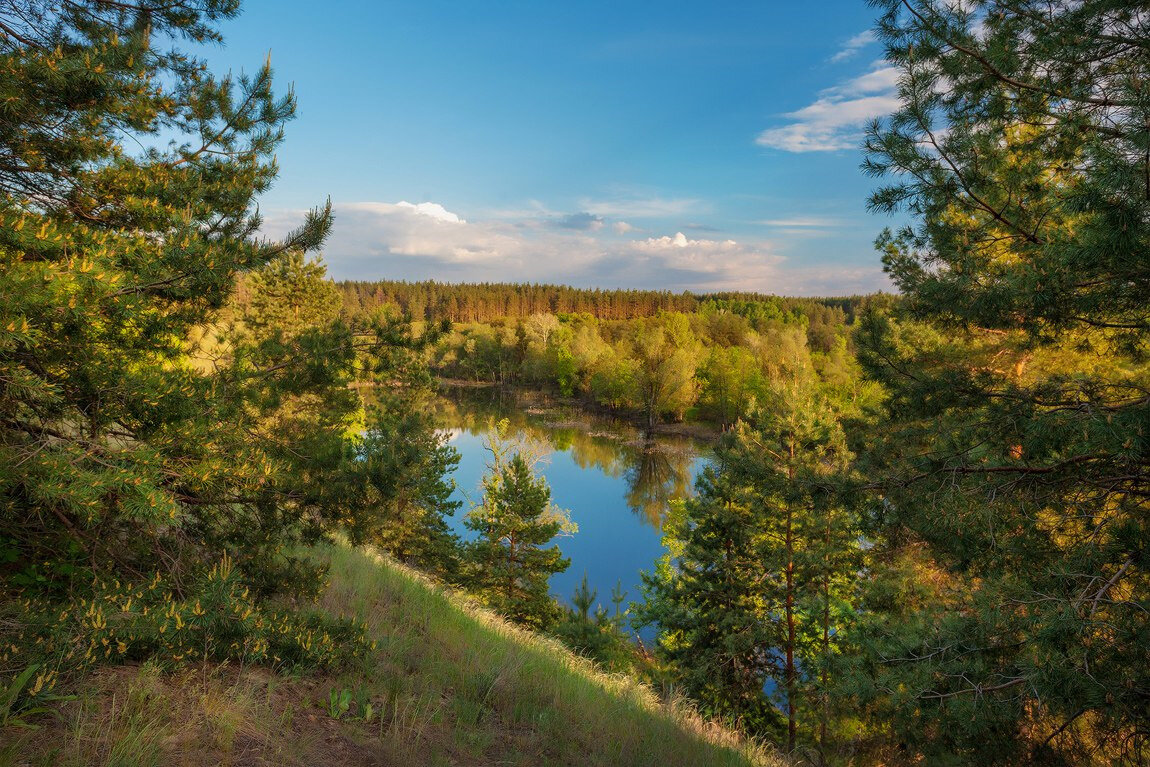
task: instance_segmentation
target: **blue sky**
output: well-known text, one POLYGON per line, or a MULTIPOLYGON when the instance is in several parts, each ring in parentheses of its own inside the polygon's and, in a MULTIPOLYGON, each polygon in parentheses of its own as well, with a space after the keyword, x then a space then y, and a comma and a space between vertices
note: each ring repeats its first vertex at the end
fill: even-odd
POLYGON ((241 17, 223 25, 226 46, 205 51, 214 70, 253 70, 270 51, 280 87, 294 86, 300 110, 279 153, 280 181, 261 201, 269 235, 289 229, 301 211, 332 197, 337 228, 322 252, 333 277, 556 282, 584 286, 710 290, 743 289, 786 294, 842 294, 888 288, 871 242, 888 220, 865 212, 865 199, 874 182, 858 171, 863 122, 894 107, 894 77, 869 33, 874 13, 862 0, 806 3, 468 2, 328 2, 249 0, 241 17))

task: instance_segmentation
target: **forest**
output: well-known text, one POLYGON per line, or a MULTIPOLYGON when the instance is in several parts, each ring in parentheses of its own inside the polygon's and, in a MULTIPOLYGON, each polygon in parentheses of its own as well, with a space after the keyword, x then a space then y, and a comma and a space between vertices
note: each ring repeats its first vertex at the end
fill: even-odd
POLYGON ((652 316, 660 312, 694 313, 707 303, 720 302, 764 304, 764 319, 795 315, 806 309, 817 313, 821 307, 841 309, 850 319, 861 297, 819 298, 788 298, 747 292, 691 293, 674 294, 667 291, 582 289, 558 285, 481 283, 477 284, 450 284, 381 280, 337 282, 347 313, 368 313, 389 305, 416 320, 447 320, 453 323, 488 323, 494 320, 523 319, 540 314, 586 314, 601 320, 625 320, 652 316))
MULTIPOLYGON (((670 743, 684 764, 1093 765, 1150 763, 1150 44, 1148 10, 1123 0, 933 2, 872 0, 886 62, 898 70, 898 110, 868 127, 863 170, 877 182, 867 205, 906 223, 878 234, 875 246, 897 294, 828 298, 572 288, 537 284, 333 281, 320 255, 336 221, 331 201, 317 203, 284 238, 266 238, 258 203, 280 174, 276 156, 298 105, 267 63, 246 75, 214 75, 195 52, 240 11, 236 0, 164 3, 0 1, 0 553, 0 764, 163 764, 211 747, 238 759, 257 738, 213 708, 183 724, 215 728, 199 745, 148 730, 161 700, 206 702, 222 674, 262 674, 246 711, 270 703, 279 684, 296 696, 267 730, 310 726, 366 765, 388 759, 403 738, 410 763, 668 764, 670 743), (578 529, 547 481, 538 450, 506 421, 493 424, 479 496, 466 509, 451 495, 458 454, 435 419, 436 377, 540 390, 653 430, 686 420, 712 424, 713 452, 690 497, 658 505, 665 554, 643 577, 642 595, 612 595, 612 610, 586 585, 559 600, 548 579, 570 567, 563 542, 578 529), (642 727, 581 718, 603 699, 534 692, 575 669, 610 680, 565 689, 611 697, 616 720, 651 710, 642 727), (479 629, 455 620, 455 606, 518 648, 506 665, 476 669, 479 629), (151 681, 124 697, 99 693, 129 673, 151 681), (416 650, 443 646, 434 674, 416 650)), ((266 758, 293 765, 303 756, 269 749, 266 758)))
POLYGON ((355 317, 382 310, 408 319, 429 299, 451 307, 449 316, 486 317, 485 321, 455 322, 433 346, 428 362, 432 371, 447 379, 541 388, 632 419, 653 430, 661 421, 682 422, 689 414, 727 429, 765 392, 764 383, 808 349, 812 351, 811 363, 824 378, 845 382, 851 362, 849 322, 860 307, 889 303, 890 295, 840 299, 796 299, 747 294, 737 296, 685 294, 676 298, 684 310, 667 309, 667 294, 631 291, 581 291, 555 286, 495 285, 378 284, 369 294, 384 303, 374 304, 359 299, 361 284, 340 284, 345 315, 355 317), (586 311, 535 311, 535 307, 569 306, 586 311), (626 319, 612 319, 618 306, 628 306, 626 319), (498 314, 499 306, 512 308, 511 314, 498 314), (528 300, 514 300, 521 292, 528 300))

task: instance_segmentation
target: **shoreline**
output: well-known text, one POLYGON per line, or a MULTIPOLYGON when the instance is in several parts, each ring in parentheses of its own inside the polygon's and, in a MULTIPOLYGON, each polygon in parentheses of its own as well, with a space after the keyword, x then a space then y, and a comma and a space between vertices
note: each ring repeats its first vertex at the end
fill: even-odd
POLYGON ((577 397, 564 397, 556 393, 519 384, 509 384, 434 376, 437 390, 452 389, 478 390, 489 389, 512 393, 518 396, 538 397, 546 400, 548 404, 560 407, 568 407, 588 415, 611 418, 645 433, 655 436, 662 436, 688 438, 714 444, 723 435, 723 430, 718 424, 702 421, 663 422, 648 431, 642 420, 630 417, 623 413, 599 406, 577 397))

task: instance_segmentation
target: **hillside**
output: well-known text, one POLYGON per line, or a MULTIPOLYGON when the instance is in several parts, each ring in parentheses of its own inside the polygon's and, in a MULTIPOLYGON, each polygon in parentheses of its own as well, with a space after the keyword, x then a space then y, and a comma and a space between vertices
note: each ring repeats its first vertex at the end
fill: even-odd
POLYGON ((334 676, 280 676, 264 670, 231 666, 201 667, 170 673, 148 665, 105 669, 71 685, 76 700, 61 702, 53 713, 28 718, 38 729, 10 725, 0 729, 0 765, 315 765, 581 765, 782 765, 765 750, 741 745, 731 733, 705 723, 680 704, 662 704, 651 691, 626 678, 607 676, 557 643, 518 629, 412 572, 365 551, 336 546, 317 550, 316 555, 331 561, 330 585, 320 600, 324 610, 364 619, 378 645, 373 665, 334 676))

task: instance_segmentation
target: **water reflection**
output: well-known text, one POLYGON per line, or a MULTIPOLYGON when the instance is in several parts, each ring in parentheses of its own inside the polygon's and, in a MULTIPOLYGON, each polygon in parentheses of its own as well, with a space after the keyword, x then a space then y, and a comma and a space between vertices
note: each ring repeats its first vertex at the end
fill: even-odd
POLYGON ((644 435, 640 430, 628 424, 560 405, 541 394, 495 388, 446 387, 435 404, 437 421, 444 429, 459 429, 475 437, 484 437, 497 421, 504 418, 526 438, 552 451, 567 453, 578 469, 597 471, 626 483, 625 503, 639 519, 657 530, 661 528, 670 502, 690 495, 700 459, 707 449, 696 441, 686 437, 644 435))
POLYGON ((629 488, 626 498, 629 507, 653 526, 661 529, 670 501, 683 498, 690 492, 693 475, 691 469, 695 456, 694 452, 679 445, 661 445, 652 441, 647 443, 635 454, 626 471, 626 478, 629 488))

